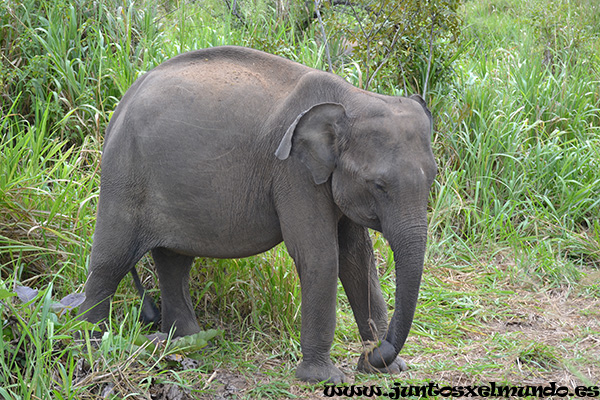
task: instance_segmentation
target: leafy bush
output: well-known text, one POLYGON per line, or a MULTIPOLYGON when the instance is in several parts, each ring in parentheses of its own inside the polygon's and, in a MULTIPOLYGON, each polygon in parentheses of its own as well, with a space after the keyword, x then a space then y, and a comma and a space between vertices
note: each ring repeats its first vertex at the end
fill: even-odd
POLYGON ((412 0, 401 1, 389 0, 360 0, 357 1, 338 2, 338 6, 331 8, 330 32, 334 32, 334 40, 341 41, 345 52, 352 51, 352 58, 359 62, 361 71, 360 86, 384 92, 393 92, 395 88, 402 88, 405 93, 426 93, 428 89, 444 80, 459 52, 457 41, 461 33, 461 20, 459 13, 460 0, 430 0, 426 1, 412 0))

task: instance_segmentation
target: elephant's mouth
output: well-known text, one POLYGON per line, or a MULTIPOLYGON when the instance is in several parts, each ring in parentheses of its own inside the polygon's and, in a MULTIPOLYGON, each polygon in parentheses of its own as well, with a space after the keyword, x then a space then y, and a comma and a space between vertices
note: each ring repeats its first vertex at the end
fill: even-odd
POLYGON ((383 232, 381 222, 377 219, 375 219, 372 225, 373 226, 368 226, 368 227, 381 233, 383 232))
POLYGON ((360 221, 354 221, 356 222, 371 229, 375 230, 379 232, 382 232, 382 226, 381 222, 377 216, 376 215, 374 216, 369 216, 365 218, 360 221))
POLYGON ((362 214, 364 215, 359 215, 360 221, 355 221, 362 225, 382 233, 382 225, 379 217, 373 208, 367 213, 362 214))
POLYGON ((367 217, 369 221, 369 224, 366 224, 367 227, 382 233, 382 224, 379 215, 376 211, 375 207, 373 207, 367 217))
POLYGON ((378 217, 374 214, 370 215, 362 213, 356 213, 351 211, 349 212, 343 212, 349 219, 358 224, 377 231, 382 233, 382 225, 378 217))
POLYGON ((382 223, 376 211, 376 207, 373 203, 372 199, 368 199, 368 201, 361 201, 355 202, 343 201, 342 197, 335 198, 337 206, 344 215, 354 222, 358 224, 377 231, 382 232, 382 223))

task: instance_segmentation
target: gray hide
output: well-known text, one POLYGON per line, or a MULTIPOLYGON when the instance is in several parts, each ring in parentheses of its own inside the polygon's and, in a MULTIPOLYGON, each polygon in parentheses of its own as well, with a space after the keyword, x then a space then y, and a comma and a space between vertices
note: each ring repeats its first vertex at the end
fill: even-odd
POLYGON ((360 356, 359 370, 374 372, 397 372, 406 366, 398 356, 412 324, 420 284, 426 243, 428 194, 437 169, 431 150, 431 116, 420 96, 390 97, 359 90, 335 75, 315 70, 289 60, 247 48, 219 47, 186 53, 169 60, 139 78, 126 93, 112 117, 105 137, 98 213, 82 318, 94 322, 107 320, 110 300, 121 280, 145 253, 152 252, 162 295, 162 331, 175 327, 178 337, 199 331, 188 287, 189 273, 194 257, 239 258, 263 252, 283 241, 296 265, 302 288, 301 340, 303 359, 295 373, 300 380, 342 382, 346 377, 330 360, 330 348, 334 337, 337 278, 341 280, 353 310, 363 342, 381 341, 379 346, 360 356), (397 284, 393 316, 389 324, 375 266, 373 250, 367 227, 382 232, 394 252, 397 284))

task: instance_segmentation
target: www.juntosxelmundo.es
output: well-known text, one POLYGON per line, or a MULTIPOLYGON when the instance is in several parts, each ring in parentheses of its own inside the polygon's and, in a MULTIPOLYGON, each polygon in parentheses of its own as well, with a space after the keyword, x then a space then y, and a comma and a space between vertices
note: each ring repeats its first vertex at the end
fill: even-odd
POLYGON ((480 397, 484 398, 489 397, 522 398, 527 396, 542 398, 553 396, 558 397, 596 398, 600 397, 600 386, 578 386, 572 389, 565 386, 560 386, 555 382, 550 382, 546 385, 532 386, 520 386, 500 385, 495 382, 490 382, 486 385, 448 386, 441 386, 434 382, 430 382, 426 385, 405 385, 395 382, 393 387, 386 388, 372 385, 368 386, 362 385, 326 385, 324 389, 324 396, 329 397, 339 396, 350 397, 386 397, 392 399, 398 399, 416 396, 423 398, 434 397, 438 396, 448 398, 480 397))

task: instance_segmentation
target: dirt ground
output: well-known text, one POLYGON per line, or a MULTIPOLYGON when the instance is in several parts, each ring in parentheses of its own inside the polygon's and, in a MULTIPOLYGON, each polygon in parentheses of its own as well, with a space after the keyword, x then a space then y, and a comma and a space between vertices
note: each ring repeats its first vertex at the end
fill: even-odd
MULTIPOLYGON (((547 386, 551 382, 573 389, 581 385, 600 385, 600 300, 582 296, 568 296, 564 289, 536 294, 532 297, 530 293, 517 293, 512 305, 515 317, 505 320, 493 320, 477 332, 473 332, 464 339, 464 346, 453 348, 425 337, 413 336, 409 340, 418 342, 418 347, 430 349, 426 354, 404 354, 410 369, 400 375, 376 378, 372 375, 356 374, 354 370, 358 355, 353 364, 346 362, 337 365, 348 375, 351 383, 362 386, 376 385, 385 389, 393 386, 394 381, 403 384, 426 384, 430 382, 455 386, 482 385, 494 382, 517 386, 547 386), (532 352, 515 353, 508 350, 503 354, 501 343, 512 340, 531 344, 532 352), (544 349, 554 349, 546 354, 544 349)), ((288 384, 274 381, 272 376, 264 374, 250 374, 225 368, 220 368, 203 377, 204 384, 196 389, 208 391, 201 395, 191 393, 174 385, 162 385, 154 389, 153 398, 170 400, 209 399, 276 398, 324 399, 323 386, 312 386, 303 384, 290 377, 288 384)), ((277 360, 271 360, 263 366, 274 371, 283 368, 277 360)))

